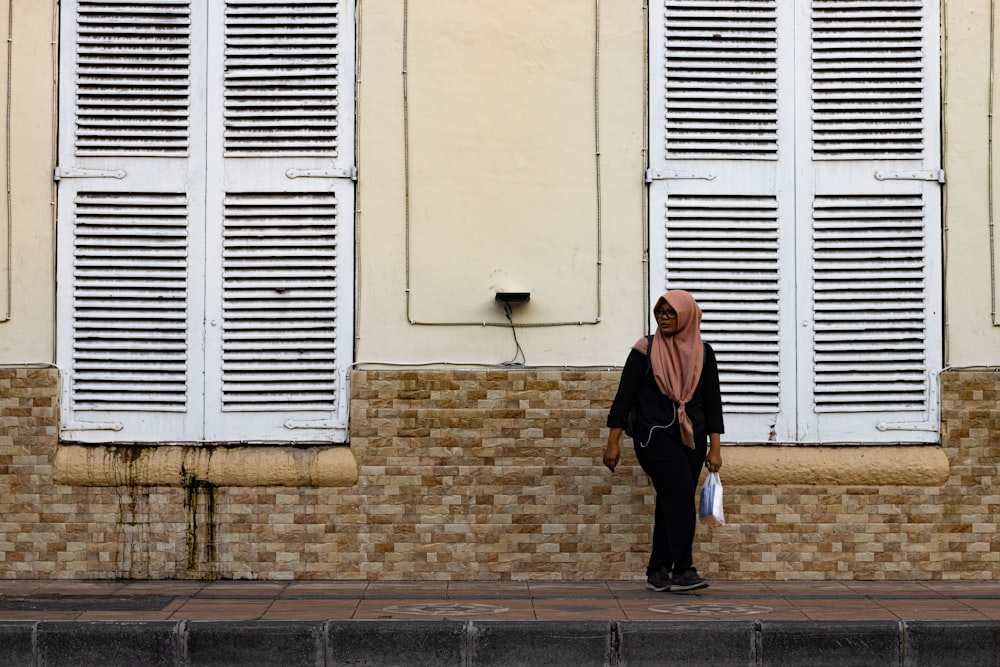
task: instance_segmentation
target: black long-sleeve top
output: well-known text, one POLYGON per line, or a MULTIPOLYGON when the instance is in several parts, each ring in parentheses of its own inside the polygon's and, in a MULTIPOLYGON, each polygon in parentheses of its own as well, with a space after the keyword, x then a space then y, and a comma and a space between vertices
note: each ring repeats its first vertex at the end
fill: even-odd
MULTIPOLYGON (((662 448, 664 438, 680 443, 681 439, 673 401, 661 393, 648 363, 646 354, 632 349, 623 368, 618 389, 607 419, 607 427, 625 429, 631 405, 638 404, 637 423, 633 439, 640 460, 654 460, 658 458, 657 450, 662 448), (655 425, 664 426, 669 423, 670 427, 653 429, 655 425)), ((704 343, 705 354, 701 376, 694 394, 686 406, 686 412, 692 423, 695 441, 705 441, 709 433, 724 433, 723 411, 717 363, 713 349, 708 343, 704 343)))

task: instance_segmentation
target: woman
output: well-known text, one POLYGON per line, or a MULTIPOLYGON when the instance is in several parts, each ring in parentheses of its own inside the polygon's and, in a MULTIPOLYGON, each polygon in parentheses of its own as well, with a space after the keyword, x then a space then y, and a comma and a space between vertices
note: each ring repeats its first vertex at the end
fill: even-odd
POLYGON ((724 429, 718 371, 713 349, 700 338, 701 310, 691 294, 682 290, 671 290, 657 300, 653 312, 658 328, 651 337, 643 337, 633 347, 624 366, 618 390, 607 420, 610 432, 603 458, 604 464, 613 472, 620 460, 620 439, 632 407, 636 407, 633 440, 638 461, 653 483, 656 494, 655 514, 651 553, 646 572, 648 589, 659 591, 668 590, 675 592, 699 589, 708 585, 693 566, 692 548, 696 524, 696 486, 703 463, 714 473, 722 467, 720 436, 724 429))

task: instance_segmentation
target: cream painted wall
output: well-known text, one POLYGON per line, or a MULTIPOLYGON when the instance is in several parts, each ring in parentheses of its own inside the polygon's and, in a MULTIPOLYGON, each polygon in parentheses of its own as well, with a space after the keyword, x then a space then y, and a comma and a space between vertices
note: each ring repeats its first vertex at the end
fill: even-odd
MULTIPOLYGON (((515 323, 594 319, 596 311, 596 201, 593 129, 593 4, 576 0, 482 0, 482 14, 470 14, 459 0, 410 0, 407 47, 411 178, 411 320, 504 322, 502 310, 490 301, 495 288, 532 290, 533 301, 515 311, 515 323), (471 243, 463 233, 471 225, 489 240, 471 243), (461 137, 478 129, 489 141, 462 142, 461 137), (476 210, 479 194, 490 206, 476 210), (474 85, 488 75, 494 85, 474 85)), ((408 324, 402 0, 360 3, 358 342, 359 361, 498 363, 514 357, 514 342, 509 328, 408 324)), ((517 329, 528 364, 621 364, 629 343, 645 329, 643 144, 645 19, 641 0, 600 3, 601 321, 597 324, 517 329)), ((0 205, 0 364, 52 362, 54 338, 53 219, 54 2, 15 2, 0 7, 0 28, 7 28, 7 8, 13 6, 10 138, 0 129, 10 153, 11 215, 0 205)), ((990 177, 990 21, 992 0, 945 2, 944 120, 946 187, 946 363, 951 366, 1000 365, 1000 328, 993 323, 991 293, 1000 304, 1000 287, 991 283, 989 186, 1000 196, 1000 168, 990 177)), ((993 124, 992 161, 1000 166, 1000 124, 993 124)), ((0 48, 0 76, 6 90, 7 52, 0 48)), ((993 106, 1000 110, 1000 86, 994 86, 993 106)))
POLYGON ((515 340, 494 295, 497 290, 532 292, 530 303, 514 307, 514 321, 517 334, 527 364, 622 364, 632 342, 645 331, 644 197, 645 17, 641 0, 600 3, 599 50, 595 50, 596 2, 573 0, 410 0, 405 17, 403 1, 360 3, 358 294, 357 358, 361 362, 433 363, 440 362, 497 364, 514 358, 515 340), (595 109, 595 56, 599 52, 599 106, 595 109), (599 121, 600 160, 598 165, 595 125, 599 121))
MULTIPOLYGON (((996 270, 999 253, 991 248, 990 189, 995 200, 1000 194, 1000 182, 996 167, 1000 165, 1000 119, 994 120, 992 149, 989 124, 991 59, 995 68, 1000 67, 997 54, 991 54, 991 7, 997 0, 952 0, 944 5, 945 38, 944 81, 944 165, 947 182, 945 189, 945 262, 946 366, 1000 366, 1000 328, 994 315, 991 294, 1000 305, 1000 290, 991 276, 991 265, 996 270), (989 173, 991 154, 995 172, 991 181, 989 173)), ((992 105, 1000 110, 1000 97, 995 89, 992 105)), ((999 210, 992 213, 992 224, 1000 225, 999 210)))
POLYGON ((8 49, 0 49, 5 98, 8 90, 6 74, 9 65, 11 73, 9 91, 9 137, 5 121, 0 131, 3 135, 5 185, 9 182, 9 200, 0 205, 0 358, 0 364, 49 363, 54 362, 54 216, 53 167, 55 95, 54 62, 56 56, 55 31, 56 3, 51 1, 4 3, 0 11, 0 29, 9 38, 8 49), (8 22, 11 6, 13 10, 13 22, 8 22))

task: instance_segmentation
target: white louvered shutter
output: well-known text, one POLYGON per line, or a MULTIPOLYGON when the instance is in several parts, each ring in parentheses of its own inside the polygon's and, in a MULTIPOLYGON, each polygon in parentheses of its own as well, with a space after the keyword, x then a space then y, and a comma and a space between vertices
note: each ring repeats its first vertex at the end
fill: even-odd
POLYGON ((353 184, 353 26, 346 2, 336 0, 301 3, 228 0, 218 5, 225 39, 216 41, 209 61, 223 84, 210 97, 210 143, 209 182, 220 184, 208 192, 208 209, 218 212, 219 229, 209 244, 210 269, 207 294, 207 439, 346 441, 348 405, 346 372, 352 360, 353 184))
POLYGON ((703 335, 717 353, 724 394, 728 439, 769 440, 794 430, 794 365, 787 363, 793 349, 794 323, 792 309, 794 250, 785 241, 781 225, 794 214, 793 147, 787 139, 793 128, 792 107, 784 100, 793 93, 787 78, 778 75, 782 63, 790 62, 790 44, 778 38, 788 29, 789 15, 779 13, 776 0, 729 2, 667 1, 651 27, 651 90, 650 209, 651 296, 653 300, 668 289, 685 289, 693 293, 704 310, 703 335))
POLYGON ((67 0, 62 7, 59 179, 59 312, 58 359, 64 372, 63 439, 82 441, 139 441, 156 432, 175 439, 197 439, 202 423, 200 376, 201 318, 193 314, 201 308, 200 286, 203 282, 203 178, 195 155, 205 150, 192 126, 203 109, 194 91, 205 84, 197 63, 196 45, 204 35, 204 16, 198 13, 199 4, 183 0, 67 0))
POLYGON ((248 0, 177 1, 78 0, 64 9, 80 26, 70 37, 85 42, 95 30, 111 55, 99 66, 62 64, 80 69, 78 89, 118 95, 101 107, 79 92, 62 104, 74 111, 79 137, 72 157, 61 155, 60 165, 120 168, 122 154, 142 156, 124 177, 74 178, 70 172, 60 182, 60 230, 78 268, 61 265, 60 277, 76 270, 73 296, 64 288, 62 311, 73 310, 73 328, 62 331, 60 361, 74 359, 67 399, 74 412, 63 429, 66 439, 105 441, 324 442, 347 440, 347 370, 352 359, 353 193, 353 18, 347 1, 289 3, 248 0), (164 20, 180 22, 183 15, 188 49, 182 60, 165 41, 164 20), (130 401, 108 400, 96 407, 90 398, 96 391, 113 392, 127 385, 130 401), (149 360, 142 368, 132 363, 117 385, 110 369, 124 362, 119 358, 149 360), (111 435, 103 427, 92 432, 83 422, 125 427, 111 435), (133 38, 121 28, 133 23, 150 35, 133 38), (134 73, 127 90, 110 78, 134 73), (80 362, 95 345, 102 351, 94 362, 80 362), (136 339, 137 319, 150 334, 136 339), (98 267, 83 278, 79 266, 98 267), (139 427, 134 433, 127 426, 135 416, 139 427), (70 222, 68 205, 79 211, 70 222), (82 308, 81 295, 94 295, 82 308), (78 194, 82 183, 94 192, 78 194), (180 83, 175 68, 190 80, 180 83), (109 26, 91 30, 91 22, 109 26))
POLYGON ((810 286, 811 304, 800 300, 800 313, 812 344, 800 346, 799 366, 809 372, 802 380, 813 392, 800 392, 800 439, 810 441, 936 442, 939 430, 937 379, 941 361, 940 183, 937 3, 930 0, 812 0, 808 18, 811 29, 799 49, 811 53, 810 65, 811 123, 804 108, 800 114, 803 153, 800 162, 812 176, 801 180, 798 214, 801 226, 811 220, 811 234, 799 237, 799 257, 807 264, 799 282, 810 286))
POLYGON ((890 179, 901 172, 936 173, 936 62, 919 54, 936 54, 936 16, 918 0, 835 0, 798 3, 785 0, 664 0, 661 14, 651 13, 651 93, 650 208, 651 298, 672 287, 691 290, 704 308, 703 335, 717 350, 724 395, 728 442, 887 442, 935 439, 934 419, 939 288, 937 272, 938 184, 932 181, 890 179))

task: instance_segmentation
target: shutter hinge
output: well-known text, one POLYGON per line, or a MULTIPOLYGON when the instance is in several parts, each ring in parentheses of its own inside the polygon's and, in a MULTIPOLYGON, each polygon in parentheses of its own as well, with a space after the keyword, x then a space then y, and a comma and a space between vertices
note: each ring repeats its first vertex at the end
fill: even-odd
POLYGON ((660 170, 651 168, 646 170, 645 175, 645 182, 649 183, 655 180, 672 180, 689 179, 712 180, 716 178, 715 174, 707 172, 686 172, 674 170, 660 170))
POLYGON ((113 170, 89 169, 70 167, 56 167, 53 172, 53 179, 57 182, 65 178, 109 178, 122 179, 127 176, 127 172, 121 169, 113 170))
POLYGON ((291 168, 285 171, 286 177, 290 179, 301 178, 348 178, 356 181, 357 177, 357 170, 354 166, 347 168, 311 169, 299 169, 291 168))
POLYGON ((873 176, 878 180, 914 180, 935 181, 941 184, 945 184, 945 175, 944 170, 919 170, 915 171, 908 171, 892 172, 876 171, 873 176))
POLYGON ((123 430, 124 426, 121 422, 107 422, 85 421, 70 421, 65 424, 63 431, 93 431, 104 430, 119 431, 123 430))
POLYGON ((931 422, 880 422, 875 427, 880 431, 909 431, 932 432, 937 432, 940 428, 940 424, 931 422))
POLYGON ((285 429, 330 429, 338 427, 337 421, 331 420, 300 420, 288 419, 283 424, 285 429))

